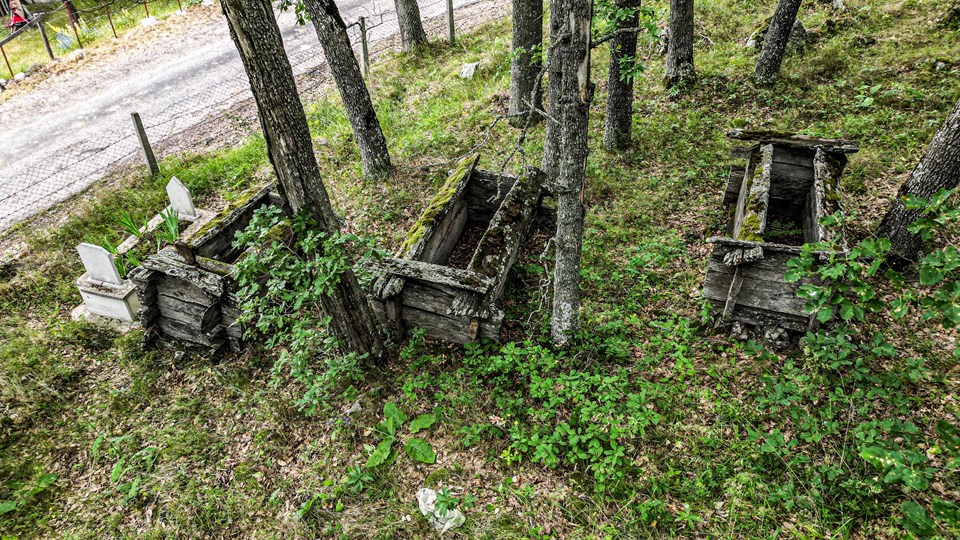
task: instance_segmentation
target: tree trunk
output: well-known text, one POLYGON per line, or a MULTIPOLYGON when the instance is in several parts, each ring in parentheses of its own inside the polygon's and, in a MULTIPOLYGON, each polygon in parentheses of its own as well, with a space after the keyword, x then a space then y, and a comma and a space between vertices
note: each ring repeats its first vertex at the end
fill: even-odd
MULTIPOLYGON (((267 146, 269 158, 279 180, 282 192, 293 212, 308 211, 317 221, 323 231, 330 234, 339 230, 339 221, 333 209, 319 172, 305 114, 297 92, 291 67, 285 52, 270 0, 221 0, 222 9, 248 76, 267 146)), ((323 298, 321 304, 325 313, 332 318, 331 329, 344 350, 368 355, 373 361, 380 361, 385 356, 381 329, 353 272, 348 270, 330 295, 323 298)))
POLYGON ((909 232, 908 226, 920 217, 922 210, 908 210, 901 199, 907 195, 912 195, 928 200, 940 190, 956 188, 960 182, 960 101, 953 108, 929 145, 925 154, 899 191, 896 199, 879 226, 877 235, 891 239, 891 252, 897 257, 908 260, 916 260, 923 247, 920 237, 909 232))
MULTIPOLYGON (((621 70, 621 59, 635 58, 637 46, 637 34, 632 31, 615 36, 610 45, 610 60, 608 82, 608 95, 604 128, 604 144, 606 149, 611 151, 625 149, 630 145, 632 123, 634 82, 632 73, 628 73, 626 80, 621 70)), ((615 6, 618 10, 626 10, 631 13, 619 26, 623 28, 635 28, 639 26, 638 12, 641 0, 615 0, 615 6)))
MULTIPOLYGON (((542 109, 542 90, 537 84, 541 69, 539 50, 542 46, 543 30, 543 0, 513 0, 513 39, 512 46, 515 54, 512 60, 509 96, 509 112, 511 124, 521 126, 526 124, 527 116, 531 109, 531 102, 534 109, 542 109)), ((539 119, 539 115, 534 114, 533 119, 539 119)))
POLYGON ((546 112, 548 116, 546 120, 541 168, 548 176, 552 180, 556 179, 559 172, 561 135, 560 114, 560 97, 562 93, 562 76, 559 46, 560 37, 564 32, 563 22, 566 18, 564 0, 550 0, 550 41, 547 53, 547 67, 548 79, 546 112))
POLYGON ((419 8, 417 0, 395 0, 395 5, 401 37, 403 51, 408 52, 413 51, 427 44, 428 40, 423 27, 419 8))
POLYGON ((695 82, 696 76, 694 65, 694 0, 670 0, 669 33, 666 68, 664 83, 669 88, 682 83, 691 84, 695 82))
POLYGON ((554 271, 554 290, 551 332, 554 343, 563 346, 572 338, 579 326, 579 283, 583 228, 585 211, 584 198, 587 145, 588 115, 593 88, 590 78, 590 56, 592 0, 563 0, 566 26, 569 35, 559 47, 562 73, 561 118, 561 132, 562 150, 557 187, 557 200, 556 265, 554 271))
POLYGON ((779 0, 765 37, 757 63, 754 78, 758 85, 771 85, 776 78, 781 66, 787 47, 789 38, 801 4, 801 0, 779 0))
POLYGON ((366 176, 374 178, 388 176, 392 168, 388 148, 369 94, 347 34, 345 24, 333 0, 305 0, 305 5, 309 13, 346 110, 351 123, 360 152, 363 171, 366 176))

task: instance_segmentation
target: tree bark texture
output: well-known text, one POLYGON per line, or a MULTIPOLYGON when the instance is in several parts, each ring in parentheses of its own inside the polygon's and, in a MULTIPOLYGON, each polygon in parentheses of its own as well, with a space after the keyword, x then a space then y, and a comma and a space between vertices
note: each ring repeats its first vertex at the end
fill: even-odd
MULTIPOLYGON (((297 92, 291 67, 285 52, 270 0, 221 0, 222 9, 245 68, 258 108, 258 113, 267 146, 269 159, 278 177, 283 194, 294 212, 307 211, 314 217, 323 231, 330 234, 339 230, 339 221, 333 209, 319 172, 305 114, 297 92)), ((322 298, 321 307, 332 319, 331 328, 344 350, 368 355, 372 360, 379 361, 385 356, 381 329, 353 272, 347 270, 331 294, 322 298)))
POLYGON ((368 91, 348 37, 345 24, 333 0, 305 0, 305 5, 309 13, 346 110, 360 151, 363 171, 366 176, 376 178, 388 176, 392 168, 388 148, 368 91))
POLYGON ((960 101, 953 108, 929 145, 926 152, 908 179, 900 189, 890 209, 881 222, 877 235, 891 239, 891 252, 897 257, 908 260, 916 260, 923 248, 921 239, 908 231, 908 226, 920 217, 922 210, 908 210, 901 199, 909 194, 928 200, 940 190, 956 188, 960 182, 960 101))
POLYGON ((555 180, 559 172, 561 136, 560 113, 560 98, 562 91, 562 75, 559 40, 564 33, 564 26, 562 21, 566 20, 564 0, 550 0, 550 37, 549 48, 547 52, 547 70, 548 78, 546 111, 547 115, 544 136, 544 142, 541 168, 551 180, 555 180))
POLYGON ((668 88, 683 83, 694 83, 696 79, 694 64, 694 0, 670 0, 669 31, 669 37, 666 66, 665 84, 668 88))
POLYGON ((757 63, 754 76, 756 83, 763 85, 769 85, 776 79, 786 51, 790 35, 801 4, 801 0, 779 0, 765 37, 757 63))
POLYGON ((395 0, 395 7, 397 14, 402 44, 402 51, 409 52, 415 50, 428 43, 428 39, 423 27, 420 11, 417 0, 395 0))
POLYGON ((559 174, 557 182, 557 200, 556 265, 554 271, 554 290, 551 332, 554 343, 565 346, 579 328, 579 293, 580 263, 585 210, 584 197, 587 148, 588 113, 594 87, 590 81, 590 55, 592 2, 588 0, 562 0, 565 5, 564 28, 568 36, 558 48, 563 75, 561 101, 561 153, 559 174))
MULTIPOLYGON (((635 58, 638 38, 636 32, 625 32, 614 37, 610 45, 610 60, 608 82, 608 95, 604 128, 604 144, 606 149, 611 151, 624 149, 630 146, 633 109, 633 93, 634 85, 632 73, 626 81, 620 67, 623 58, 635 58)), ((635 28, 639 26, 638 12, 641 0, 616 0, 615 5, 618 10, 630 10, 631 15, 620 23, 620 28, 635 28)))
MULTIPOLYGON (((537 82, 541 69, 538 49, 542 48, 543 32, 543 0, 513 0, 513 35, 512 46, 515 54, 512 60, 509 96, 509 112, 511 124, 518 126, 525 125, 531 107, 538 110, 542 109, 542 91, 537 82)), ((539 115, 535 113, 533 119, 538 119, 539 115)))

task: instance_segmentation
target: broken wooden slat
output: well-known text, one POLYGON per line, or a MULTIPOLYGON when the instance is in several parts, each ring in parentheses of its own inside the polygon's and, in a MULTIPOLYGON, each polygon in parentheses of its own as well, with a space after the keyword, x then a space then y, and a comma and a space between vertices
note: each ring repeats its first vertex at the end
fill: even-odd
POLYGON ((393 258, 385 258, 378 261, 372 261, 368 263, 374 270, 386 274, 390 274, 408 278, 414 278, 481 293, 486 293, 494 283, 493 279, 477 272, 468 270, 463 270, 445 266, 413 260, 393 258))
POLYGON ((503 199, 516 182, 517 178, 511 175, 499 175, 492 171, 475 169, 467 188, 466 199, 469 210, 469 221, 475 223, 488 223, 499 207, 503 199))

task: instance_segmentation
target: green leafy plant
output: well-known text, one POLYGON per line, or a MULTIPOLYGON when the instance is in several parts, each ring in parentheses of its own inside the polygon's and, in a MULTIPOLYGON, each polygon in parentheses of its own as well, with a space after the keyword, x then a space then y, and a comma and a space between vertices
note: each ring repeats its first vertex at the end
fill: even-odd
MULTIPOLYGON (((890 484, 901 484, 917 492, 927 490, 930 485, 930 481, 939 471, 932 467, 919 467, 929 461, 923 454, 911 449, 893 450, 877 447, 865 447, 860 454, 862 458, 884 473, 883 482, 890 484)), ((956 502, 934 497, 929 502, 932 513, 916 500, 912 499, 905 500, 901 505, 901 523, 908 532, 917 538, 948 537, 956 537, 960 532, 960 507, 956 502)), ((940 438, 940 443, 933 450, 933 454, 943 454, 947 459, 943 467, 944 471, 952 472, 960 469, 960 431, 951 423, 941 420, 936 424, 936 431, 940 438)))
POLYGON ((11 498, 7 500, 0 500, 0 516, 15 511, 16 509, 25 507, 34 499, 41 494, 49 489, 58 479, 58 475, 51 473, 45 473, 38 470, 38 475, 33 481, 28 483, 22 482, 8 482, 7 487, 13 492, 11 498))
POLYGON ((344 234, 327 235, 319 231, 308 216, 297 216, 290 222, 277 207, 265 207, 255 212, 248 227, 237 235, 234 245, 240 248, 254 248, 252 254, 240 260, 237 265, 238 300, 241 311, 240 321, 245 327, 246 337, 262 336, 264 347, 281 351, 273 367, 273 385, 279 385, 285 373, 303 385, 305 391, 296 404, 309 415, 325 400, 326 394, 339 384, 358 378, 361 357, 355 354, 340 354, 338 344, 333 335, 325 331, 330 319, 321 313, 319 301, 338 284, 342 274, 351 268, 353 260, 365 261, 376 255, 371 243, 356 236, 344 234))
POLYGON ((132 213, 126 211, 122 211, 116 220, 122 227, 126 233, 135 237, 138 239, 142 238, 148 226, 148 220, 137 220, 132 213))
POLYGON ((445 488, 438 490, 435 506, 441 517, 446 516, 449 512, 459 508, 467 509, 475 507, 476 501, 476 497, 471 494, 467 493, 460 496, 458 493, 445 488))
POLYGON ((373 477, 362 466, 353 466, 348 469, 347 475, 344 479, 343 483, 349 490, 355 493, 362 492, 369 484, 373 482, 373 477))
MULTIPOLYGON (((383 413, 385 420, 378 425, 376 430, 382 437, 381 441, 371 452, 365 465, 368 468, 375 468, 396 458, 393 448, 394 443, 398 441, 398 431, 409 418, 394 404, 389 402, 384 405, 383 413)), ((431 464, 436 461, 436 455, 429 443, 421 438, 410 437, 403 444, 403 451, 413 459, 422 463, 431 464)), ((432 414, 423 414, 413 419, 408 427, 409 434, 413 434, 428 428, 435 424, 437 418, 432 414)))
POLYGON ((180 234, 180 221, 177 213, 173 208, 168 208, 160 213, 161 221, 159 226, 155 232, 158 252, 162 248, 164 244, 172 244, 176 242, 180 234))

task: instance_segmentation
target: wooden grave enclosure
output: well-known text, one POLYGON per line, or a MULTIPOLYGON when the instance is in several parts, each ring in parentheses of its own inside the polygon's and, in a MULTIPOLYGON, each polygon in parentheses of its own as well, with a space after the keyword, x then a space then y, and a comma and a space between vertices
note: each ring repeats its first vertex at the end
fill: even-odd
POLYGON ((236 263, 246 252, 233 247, 232 243, 236 233, 247 226, 255 210, 265 205, 283 206, 280 196, 268 186, 252 189, 213 218, 206 225, 189 236, 145 259, 139 267, 130 272, 129 277, 136 285, 141 308, 139 318, 145 332, 145 344, 152 345, 159 339, 163 341, 174 340, 191 347, 208 350, 216 350, 227 344, 234 350, 241 350, 242 330, 237 321, 240 314, 237 306, 236 285, 233 276, 236 263))
POLYGON ((482 337, 498 340, 504 315, 497 303, 504 289, 510 269, 516 260, 541 209, 545 176, 541 171, 531 168, 519 178, 477 169, 478 155, 461 161, 408 234, 397 256, 370 263, 376 276, 371 285, 371 299, 374 311, 382 323, 402 333, 409 328, 422 328, 426 335, 457 343, 466 343, 482 337))
POLYGON ((703 292, 718 314, 720 325, 737 321, 758 327, 772 325, 796 332, 804 332, 814 327, 816 319, 803 311, 804 301, 795 296, 801 283, 785 283, 786 262, 800 253, 802 244, 833 240, 838 232, 822 226, 820 219, 839 210, 839 180, 849 155, 858 151, 857 145, 845 140, 813 138, 799 135, 735 130, 727 134, 730 138, 748 142, 751 146, 732 148, 731 157, 747 160, 742 166, 732 166, 723 202, 733 208, 726 236, 706 239, 715 246, 707 268, 703 292))

